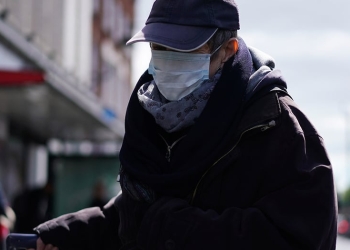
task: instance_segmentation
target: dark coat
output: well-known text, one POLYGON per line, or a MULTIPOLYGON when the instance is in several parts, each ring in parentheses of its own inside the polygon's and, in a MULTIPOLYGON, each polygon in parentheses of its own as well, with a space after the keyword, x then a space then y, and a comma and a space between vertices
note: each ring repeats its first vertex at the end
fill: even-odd
MULTIPOLYGON (((155 177, 156 170, 152 166, 139 176, 149 176, 149 184, 156 183, 153 187, 161 197, 150 206, 143 219, 139 230, 136 249, 179 249, 183 250, 202 249, 261 249, 328 250, 335 249, 336 237, 336 219, 337 211, 332 169, 322 139, 312 125, 284 90, 285 84, 281 79, 278 71, 273 71, 261 81, 250 99, 240 106, 237 98, 231 98, 223 93, 239 93, 233 91, 231 83, 237 84, 240 79, 231 80, 243 68, 231 61, 226 64, 221 80, 215 88, 201 119, 209 125, 202 132, 208 138, 198 135, 192 137, 197 139, 199 146, 184 150, 188 146, 184 139, 174 154, 174 163, 168 168, 161 168, 165 172, 155 177), (177 163, 185 162, 195 164, 195 160, 188 158, 197 153, 199 157, 193 171, 188 171, 177 163), (226 104, 225 108, 236 107, 236 111, 217 109, 216 105, 221 105, 219 100, 226 104), (174 175, 172 171, 177 165, 183 173, 174 175), (203 148, 203 152, 193 152, 197 148, 203 148), (172 180, 176 185, 170 186, 172 180), (206 141, 214 143, 206 145, 206 141)), ((120 242, 117 236, 119 220, 118 211, 112 200, 104 210, 94 208, 67 215, 41 225, 36 229, 44 241, 52 243, 64 249, 119 249, 120 242)), ((133 130, 126 130, 128 139, 124 140, 121 157, 123 165, 135 166, 142 149, 152 154, 151 159, 162 161, 166 151, 161 142, 147 145, 147 140, 155 138, 152 130, 155 125, 151 118, 140 108, 134 93, 128 109, 136 109, 140 112, 127 112, 126 124, 135 118, 133 130), (135 144, 135 151, 131 151, 131 144, 135 144), (136 142, 143 145, 137 147, 136 142)), ((145 73, 136 88, 151 78, 145 73)), ((130 169, 132 175, 137 176, 138 172, 130 169)))
POLYGON ((248 109, 239 126, 240 135, 237 141, 232 141, 232 148, 223 154, 214 165, 205 172, 194 190, 190 204, 180 199, 164 198, 157 202, 146 215, 139 234, 140 245, 148 247, 144 249, 299 249, 335 249, 336 235, 336 199, 333 182, 332 169, 321 138, 314 128, 288 95, 276 92, 271 92, 255 102, 248 109))
MULTIPOLYGON (((336 235, 336 201, 333 183, 332 170, 321 138, 290 97, 282 93, 271 92, 254 103, 248 110, 239 127, 240 134, 239 141, 232 142, 232 148, 222 155, 218 162, 205 173, 193 193, 191 202, 169 197, 162 198, 152 206, 146 214, 139 232, 139 243, 147 249, 262 249, 306 249, 335 249, 336 235)), ((83 250, 87 246, 96 246, 89 249, 114 249, 101 247, 106 243, 119 244, 116 238, 118 221, 117 210, 111 205, 104 213, 98 209, 87 209, 71 215, 66 215, 38 228, 45 242, 55 242, 52 238, 59 238, 60 234, 68 238, 56 244, 74 246, 79 236, 87 235, 83 243, 78 244, 83 250), (46 238, 49 234, 48 230, 56 230, 56 234, 46 238), (95 241, 109 236, 110 240, 95 241), (111 229, 106 230, 111 225, 111 229)))

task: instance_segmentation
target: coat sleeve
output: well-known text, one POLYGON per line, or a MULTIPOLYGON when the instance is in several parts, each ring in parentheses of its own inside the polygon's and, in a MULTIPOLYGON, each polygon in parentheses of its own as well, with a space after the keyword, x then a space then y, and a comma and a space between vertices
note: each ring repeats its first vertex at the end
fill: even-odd
MULTIPOLYGON (((325 250, 335 249, 336 235, 336 217, 337 211, 333 180, 332 170, 326 153, 321 138, 317 136, 312 136, 305 139, 304 135, 298 135, 283 156, 284 161, 280 164, 295 168, 297 174, 291 178, 288 174, 281 173, 277 186, 249 207, 245 208, 233 207, 228 208, 220 214, 213 210, 204 210, 190 205, 184 200, 172 198, 162 198, 149 209, 142 222, 138 238, 138 244, 143 249, 180 249, 184 250, 197 249, 235 249, 239 250, 268 249, 298 250, 303 249, 314 249, 325 250)), ((269 172, 266 178, 267 183, 273 181, 269 176, 277 176, 269 172)), ((278 171, 272 168, 268 171, 278 171)))
POLYGON ((60 250, 73 249, 89 249, 94 250, 99 249, 104 250, 115 249, 119 249, 120 245, 118 235, 119 217, 118 212, 114 204, 116 196, 114 197, 104 206, 102 210, 98 207, 87 208, 74 213, 66 214, 44 223, 33 229, 41 238, 45 244, 51 244, 60 248, 60 250))

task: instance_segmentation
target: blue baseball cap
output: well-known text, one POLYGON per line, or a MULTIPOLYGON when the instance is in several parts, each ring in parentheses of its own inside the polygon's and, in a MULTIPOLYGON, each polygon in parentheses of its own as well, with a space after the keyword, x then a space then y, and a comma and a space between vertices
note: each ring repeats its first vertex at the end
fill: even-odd
POLYGON ((197 49, 204 45, 215 33, 218 29, 222 29, 235 31, 240 28, 239 21, 239 15, 236 3, 232 0, 155 0, 149 16, 144 27, 137 33, 126 43, 127 45, 139 42, 152 42, 178 51, 189 52, 197 49))

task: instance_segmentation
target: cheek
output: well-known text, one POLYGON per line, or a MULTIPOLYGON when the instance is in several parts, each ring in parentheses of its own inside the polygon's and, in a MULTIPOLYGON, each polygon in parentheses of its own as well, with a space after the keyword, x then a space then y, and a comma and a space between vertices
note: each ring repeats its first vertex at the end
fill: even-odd
POLYGON ((221 66, 220 60, 218 60, 218 57, 217 59, 212 61, 210 64, 209 70, 210 78, 212 78, 217 71, 221 66))

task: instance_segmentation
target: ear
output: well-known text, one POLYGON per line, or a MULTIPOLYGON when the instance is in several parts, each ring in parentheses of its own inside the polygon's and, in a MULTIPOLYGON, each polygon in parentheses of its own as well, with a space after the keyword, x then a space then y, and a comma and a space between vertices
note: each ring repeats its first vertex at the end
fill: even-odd
POLYGON ((230 58, 237 53, 239 47, 238 40, 235 38, 231 38, 228 42, 227 40, 225 47, 224 46, 225 55, 223 59, 223 62, 225 62, 230 58))

